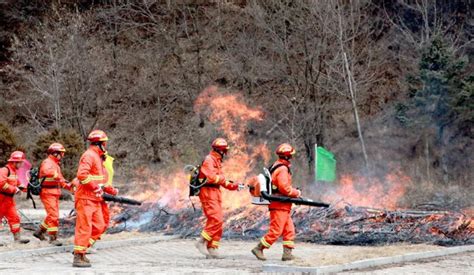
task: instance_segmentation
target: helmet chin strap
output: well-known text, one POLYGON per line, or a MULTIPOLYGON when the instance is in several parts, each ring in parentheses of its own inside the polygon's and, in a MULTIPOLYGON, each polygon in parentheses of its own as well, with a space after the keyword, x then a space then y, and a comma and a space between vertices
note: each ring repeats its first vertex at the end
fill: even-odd
POLYGON ((103 146, 103 142, 95 142, 91 144, 96 146, 104 153, 106 152, 105 148, 103 146))
POLYGON ((106 151, 104 147, 103 146, 103 142, 100 142, 98 146, 101 151, 105 153, 106 151))
POLYGON ((52 156, 58 160, 58 161, 62 161, 61 160, 60 156, 59 158, 60 154, 59 152, 55 152, 51 154, 53 155, 52 156))
POLYGON ((218 150, 213 149, 215 150, 213 151, 216 151, 222 158, 223 160, 226 154, 225 152, 218 150))

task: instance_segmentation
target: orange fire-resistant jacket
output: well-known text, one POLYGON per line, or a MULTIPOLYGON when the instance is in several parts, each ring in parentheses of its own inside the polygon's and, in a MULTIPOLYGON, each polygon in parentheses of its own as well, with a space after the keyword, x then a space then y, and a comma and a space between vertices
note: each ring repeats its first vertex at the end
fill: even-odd
MULTIPOLYGON (((280 195, 294 198, 298 197, 300 192, 296 189, 292 187, 292 177, 289 168, 291 165, 289 161, 283 159, 279 159, 274 163, 272 167, 275 167, 276 165, 283 164, 283 165, 276 169, 272 174, 272 195, 276 195, 276 196, 280 195)), ((271 210, 275 209, 278 210, 291 210, 292 203, 277 202, 275 201, 270 203, 269 208, 271 210)))
MULTIPOLYGON (((0 168, 0 221, 5 217, 10 225, 10 229, 13 234, 20 232, 20 218, 17 212, 16 208, 16 204, 14 198, 17 188, 21 186, 18 180, 15 167, 9 163, 6 167, 0 168)), ((26 192, 26 188, 22 190, 26 192)))
POLYGON ((59 165, 59 160, 54 157, 50 155, 42 162, 40 167, 39 176, 41 180, 44 178, 41 191, 42 195, 49 195, 60 196, 61 193, 60 188, 68 189, 66 182, 61 172, 61 169, 59 165))
POLYGON ((76 190, 75 195, 76 199, 86 199, 96 201, 100 201, 103 199, 101 197, 97 197, 93 191, 97 189, 100 186, 106 183, 106 174, 105 169, 103 165, 103 161, 102 156, 104 153, 96 146, 91 145, 87 151, 82 155, 80 160, 77 175, 77 177, 80 183, 76 190))
POLYGON ((7 164, 7 166, 2 168, 0 168, 0 197, 1 195, 0 200, 5 199, 5 197, 13 197, 17 189, 16 188, 21 186, 16 173, 16 169, 13 165, 7 164))
POLYGON ((222 170, 222 156, 215 151, 211 151, 206 157, 201 167, 200 172, 199 179, 207 178, 207 182, 201 189, 199 196, 201 202, 204 202, 212 200, 221 201, 221 191, 219 187, 222 186, 227 189, 232 190, 236 190, 238 187, 238 185, 233 183, 228 182, 224 176, 222 170))

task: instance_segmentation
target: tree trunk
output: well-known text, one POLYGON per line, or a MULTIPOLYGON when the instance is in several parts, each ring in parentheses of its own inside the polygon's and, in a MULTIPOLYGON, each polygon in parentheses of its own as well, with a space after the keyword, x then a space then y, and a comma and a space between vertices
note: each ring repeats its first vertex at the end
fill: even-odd
POLYGON ((350 94, 351 101, 352 103, 353 113, 355 120, 362 151, 365 163, 365 167, 367 171, 368 173, 369 171, 369 163, 364 140, 361 128, 360 123, 358 112, 357 105, 355 98, 355 94, 352 83, 353 78, 352 77, 346 53, 344 51, 343 53, 346 71, 347 73, 347 81, 350 94))

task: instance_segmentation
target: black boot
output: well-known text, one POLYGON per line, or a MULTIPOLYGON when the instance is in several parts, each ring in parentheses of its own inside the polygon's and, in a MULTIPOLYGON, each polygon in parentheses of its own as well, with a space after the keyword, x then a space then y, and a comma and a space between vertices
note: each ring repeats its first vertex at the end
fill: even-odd
POLYGON ((33 236, 42 241, 46 240, 46 239, 44 234, 46 233, 46 229, 45 229, 40 225, 38 229, 33 233, 33 236))
POLYGON ((14 241, 17 243, 26 244, 30 242, 30 240, 29 239, 25 239, 21 238, 21 234, 19 232, 12 235, 14 235, 14 241))

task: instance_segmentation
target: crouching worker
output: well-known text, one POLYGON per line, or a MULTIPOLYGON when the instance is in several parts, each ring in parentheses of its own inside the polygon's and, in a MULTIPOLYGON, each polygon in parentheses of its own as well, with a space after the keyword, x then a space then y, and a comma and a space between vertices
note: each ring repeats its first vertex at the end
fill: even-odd
POLYGON ((23 244, 29 243, 30 240, 21 238, 20 231, 20 218, 17 212, 14 196, 22 191, 26 193, 26 188, 20 185, 17 175, 17 171, 23 164, 26 159, 24 153, 20 151, 14 151, 11 155, 6 166, 0 169, 0 223, 3 218, 7 220, 15 242, 23 244))
POLYGON ((218 138, 212 142, 212 150, 205 159, 200 169, 199 180, 205 183, 200 190, 199 197, 202 204, 202 208, 206 218, 206 223, 200 238, 196 244, 197 249, 208 258, 219 259, 223 258, 218 252, 219 244, 223 231, 223 221, 222 198, 220 187, 223 187, 229 190, 239 190, 243 188, 243 184, 238 184, 228 180, 224 176, 221 169, 223 157, 227 154, 229 147, 227 141, 221 138, 218 138))
MULTIPOLYGON (((262 238, 255 248, 250 251, 260 260, 266 260, 263 250, 272 247, 270 246, 282 236, 283 238, 283 253, 282 260, 287 261, 295 259, 291 252, 294 248, 295 228, 291 216, 292 203, 274 201, 269 204, 270 220, 270 225, 268 233, 262 238)), ((272 185, 272 195, 278 195, 295 198, 300 197, 302 192, 292 187, 292 183, 290 165, 291 167, 290 160, 295 153, 295 149, 291 145, 284 143, 277 147, 276 153, 278 156, 278 160, 272 165, 270 169, 272 185)))

